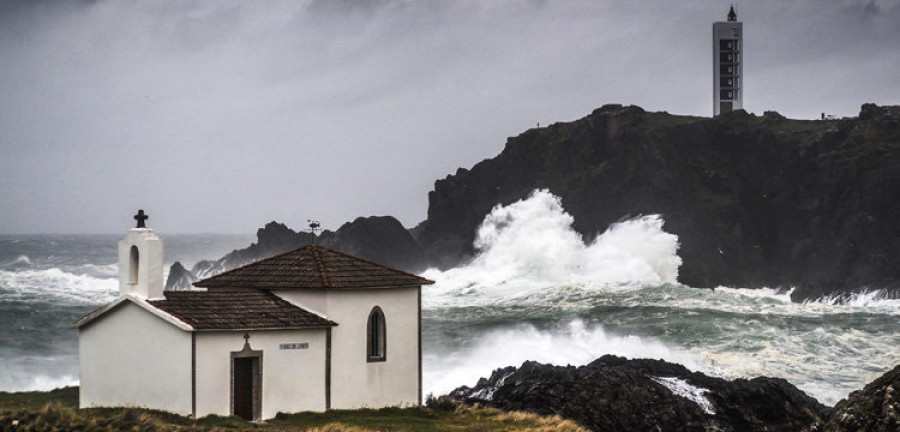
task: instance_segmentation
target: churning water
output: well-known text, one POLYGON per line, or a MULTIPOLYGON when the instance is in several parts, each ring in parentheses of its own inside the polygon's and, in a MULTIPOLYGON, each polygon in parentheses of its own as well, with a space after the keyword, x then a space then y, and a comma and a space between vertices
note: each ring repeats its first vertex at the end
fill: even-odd
MULTIPOLYGON (((479 253, 468 265, 443 272, 429 269, 424 275, 437 283, 423 288, 424 373, 426 393, 441 394, 461 385, 471 385, 497 368, 533 360, 557 364, 584 364, 606 353, 633 358, 662 358, 708 374, 726 378, 768 376, 785 378, 825 404, 832 404, 900 362, 899 300, 887 300, 875 293, 861 294, 844 303, 825 300, 800 304, 789 301, 789 294, 763 288, 720 287, 714 290, 692 288, 678 283, 678 237, 664 231, 664 221, 658 216, 644 216, 616 223, 587 243, 572 228, 573 221, 553 194, 538 190, 527 199, 495 210, 482 223, 476 243, 479 253)), ((50 389, 57 386, 77 384, 77 333, 67 327, 78 317, 115 298, 117 293, 116 236, 1 236, 0 241, 0 363, 0 390, 50 389)), ((185 262, 188 266, 201 259, 211 259, 252 242, 251 236, 175 236, 165 236, 167 260, 185 262)))
MULTIPOLYGON (((46 235, 0 236, 0 364, 0 390, 10 391, 27 390, 45 390, 78 383, 77 332, 68 327, 78 318, 118 296, 117 235, 46 235)), ((248 245, 253 239, 248 235, 177 235, 164 237, 168 264, 180 259, 187 267, 204 258, 217 258, 234 249, 248 245)))
POLYGON ((586 244, 572 228, 573 218, 564 211, 558 198, 545 191, 537 191, 529 198, 505 207, 496 207, 482 224, 476 242, 478 254, 468 265, 443 272, 431 270, 424 275, 436 281, 424 294, 426 389, 438 395, 462 384, 473 385, 478 377, 488 376, 494 368, 520 364, 525 360, 579 366, 607 353, 633 358, 659 358, 685 365, 690 369, 725 378, 768 376, 785 378, 825 404, 833 403, 900 363, 900 300, 883 299, 877 292, 857 295, 842 305, 828 299, 803 304, 790 302, 790 292, 736 288, 697 289, 678 284, 678 237, 664 231, 660 216, 644 216, 617 223, 586 244))

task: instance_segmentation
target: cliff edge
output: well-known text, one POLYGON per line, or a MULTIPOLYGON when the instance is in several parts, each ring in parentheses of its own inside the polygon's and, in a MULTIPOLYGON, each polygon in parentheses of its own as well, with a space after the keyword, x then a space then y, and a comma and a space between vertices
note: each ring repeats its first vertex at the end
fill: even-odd
POLYGON ((435 182, 429 195, 428 218, 411 232, 442 269, 457 265, 473 255, 472 243, 478 226, 495 204, 508 204, 523 198, 536 188, 544 188, 561 197, 565 209, 575 218, 575 228, 588 240, 625 216, 661 213, 666 221, 666 230, 679 236, 683 261, 678 281, 694 287, 795 287, 795 299, 882 288, 896 297, 900 291, 900 223, 896 222, 900 214, 900 107, 865 104, 858 117, 823 121, 790 120, 773 111, 757 117, 740 110, 713 119, 648 112, 636 106, 606 105, 581 120, 530 130, 509 140, 501 154, 435 182))

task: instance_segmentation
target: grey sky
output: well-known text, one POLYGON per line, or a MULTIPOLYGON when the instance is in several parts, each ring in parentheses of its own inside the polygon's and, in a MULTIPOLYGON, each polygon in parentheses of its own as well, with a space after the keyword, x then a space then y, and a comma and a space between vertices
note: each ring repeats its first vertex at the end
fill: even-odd
MULTIPOLYGON (((249 232, 274 219, 299 229, 312 217, 332 229, 358 216, 391 214, 410 227, 423 220, 433 181, 500 152, 507 138, 536 125, 577 119, 606 103, 637 104, 649 110, 709 116, 711 111, 711 23, 724 18, 730 2, 716 1, 315 1, 311 2, 177 1, 99 1, 87 2, 3 2, 0 15, 0 233, 119 233, 131 226, 131 216, 141 207, 152 216, 148 224, 162 233, 249 232)), ((900 8, 897 1, 801 1, 740 1, 738 11, 745 33, 745 109, 759 114, 770 109, 795 118, 815 118, 821 113, 852 116, 863 102, 900 105, 900 8)))

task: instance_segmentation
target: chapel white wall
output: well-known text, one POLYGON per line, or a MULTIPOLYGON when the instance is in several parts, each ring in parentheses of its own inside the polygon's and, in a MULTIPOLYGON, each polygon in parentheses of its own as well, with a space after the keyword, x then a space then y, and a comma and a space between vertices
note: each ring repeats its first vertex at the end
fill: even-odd
MULTIPOLYGON (((325 395, 326 329, 303 329, 296 330, 247 331, 250 336, 249 343, 252 350, 262 350, 261 419, 271 419, 279 412, 322 411, 326 410, 325 395), (308 349, 279 349, 282 343, 308 343, 308 349)), ((211 414, 227 416, 231 414, 231 353, 241 351, 244 345, 244 331, 223 332, 198 332, 195 340, 197 365, 196 378, 197 416, 201 417, 211 414)))
POLYGON ((338 323, 333 329, 332 354, 332 409, 371 408, 416 405, 420 404, 419 387, 419 287, 402 287, 400 288, 351 290, 288 290, 276 291, 277 295, 303 308, 315 311, 338 323), (367 362, 367 329, 369 314, 375 306, 380 306, 385 316, 386 332, 386 360, 382 362, 367 362))
POLYGON ((102 319, 80 328, 79 342, 80 407, 107 406, 134 406, 160 409, 184 415, 191 415, 191 333, 177 328, 142 308, 127 301, 104 315, 102 319))

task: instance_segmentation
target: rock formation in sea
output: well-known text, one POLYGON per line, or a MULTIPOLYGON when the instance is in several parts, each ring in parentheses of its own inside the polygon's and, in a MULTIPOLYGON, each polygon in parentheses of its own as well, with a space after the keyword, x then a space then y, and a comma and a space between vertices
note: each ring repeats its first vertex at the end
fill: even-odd
POLYGON ((494 371, 489 378, 482 378, 474 388, 460 387, 449 394, 451 398, 466 403, 477 403, 507 410, 522 410, 545 415, 557 414, 597 431, 620 430, 649 431, 800 431, 896 431, 900 420, 900 366, 838 404, 834 409, 825 406, 784 380, 764 377, 729 381, 690 371, 682 366, 659 360, 632 360, 606 355, 582 367, 546 365, 527 361, 519 367, 508 367, 494 371))
POLYGON ((185 268, 181 262, 176 261, 170 268, 166 282, 165 289, 168 290, 186 290, 192 288, 192 283, 196 281, 196 279, 193 273, 185 268))
POLYGON ((475 232, 485 215, 497 204, 506 205, 523 198, 536 188, 545 188, 562 199, 564 208, 575 218, 575 227, 587 240, 623 217, 662 213, 666 230, 679 236, 683 261, 678 281, 694 287, 796 287, 795 299, 866 289, 900 290, 900 223, 900 111, 900 107, 883 107, 865 104, 858 117, 829 121, 790 120, 772 111, 759 117, 740 110, 716 118, 694 117, 647 112, 636 106, 606 105, 581 120, 529 130, 509 140, 501 154, 437 181, 429 195, 428 218, 412 232, 441 268, 453 267, 472 255, 475 232))
POLYGON ((389 216, 359 218, 344 224, 334 232, 327 230, 316 236, 308 232, 297 232, 278 222, 271 222, 257 230, 257 241, 246 248, 233 251, 218 259, 200 261, 189 271, 179 262, 174 263, 170 269, 165 289, 169 290, 190 289, 194 281, 232 269, 275 254, 291 250, 314 242, 347 253, 410 272, 418 272, 424 269, 425 260, 423 251, 399 221, 389 216))

